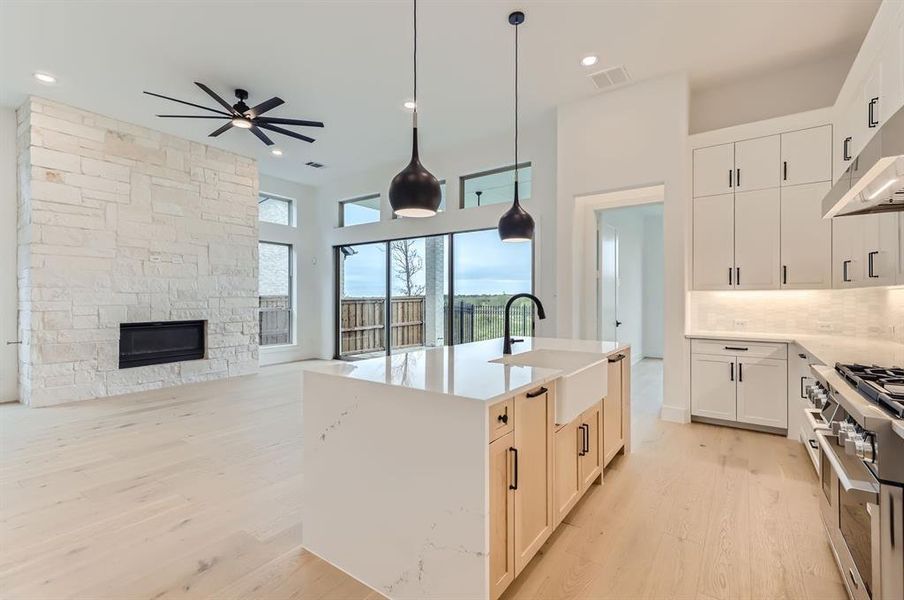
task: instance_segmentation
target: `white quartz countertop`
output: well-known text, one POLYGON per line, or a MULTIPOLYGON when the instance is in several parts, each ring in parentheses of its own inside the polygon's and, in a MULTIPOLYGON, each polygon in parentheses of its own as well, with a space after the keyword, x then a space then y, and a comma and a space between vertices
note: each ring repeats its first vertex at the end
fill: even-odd
POLYGON ((882 366, 904 366, 904 344, 892 341, 831 335, 734 331, 695 331, 686 333, 686 337, 697 339, 712 339, 796 343, 823 363, 832 367, 837 362, 847 363, 876 364, 882 366))
MULTIPOLYGON (((502 358, 502 337, 491 340, 416 350, 384 357, 379 357, 357 361, 337 361, 310 367, 310 371, 376 383, 444 394, 490 403, 526 391, 570 373, 557 369, 503 364, 493 361, 502 358)), ((557 350, 599 355, 599 360, 586 363, 583 367, 605 360, 611 355, 629 348, 626 344, 612 342, 554 338, 527 337, 513 345, 512 356, 534 350, 557 350)))

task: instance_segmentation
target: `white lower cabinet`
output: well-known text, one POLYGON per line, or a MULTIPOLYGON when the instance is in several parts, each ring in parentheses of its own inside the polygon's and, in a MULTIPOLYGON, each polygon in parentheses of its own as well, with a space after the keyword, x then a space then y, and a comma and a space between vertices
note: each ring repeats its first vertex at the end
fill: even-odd
POLYGON ((788 429, 788 376, 787 345, 757 342, 706 340, 693 340, 692 345, 691 370, 691 416, 776 429, 788 429))

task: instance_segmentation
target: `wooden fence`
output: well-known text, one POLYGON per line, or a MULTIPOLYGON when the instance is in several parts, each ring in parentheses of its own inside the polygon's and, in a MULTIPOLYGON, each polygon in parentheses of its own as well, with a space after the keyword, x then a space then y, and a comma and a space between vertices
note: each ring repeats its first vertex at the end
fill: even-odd
POLYGON ((291 342, 290 330, 291 326, 291 312, 289 296, 260 296, 259 300, 260 312, 259 310, 260 345, 287 344, 291 342))

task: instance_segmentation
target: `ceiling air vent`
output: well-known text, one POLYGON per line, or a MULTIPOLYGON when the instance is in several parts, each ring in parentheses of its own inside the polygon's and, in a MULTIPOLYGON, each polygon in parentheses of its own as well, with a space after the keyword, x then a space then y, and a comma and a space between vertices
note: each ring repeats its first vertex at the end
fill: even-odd
POLYGON ((325 166, 321 163, 313 161, 309 161, 305 163, 305 165, 310 167, 319 169, 324 167, 325 166))
POLYGON ((597 89, 606 89, 622 85, 630 81, 630 77, 626 69, 622 66, 615 66, 588 75, 597 89))

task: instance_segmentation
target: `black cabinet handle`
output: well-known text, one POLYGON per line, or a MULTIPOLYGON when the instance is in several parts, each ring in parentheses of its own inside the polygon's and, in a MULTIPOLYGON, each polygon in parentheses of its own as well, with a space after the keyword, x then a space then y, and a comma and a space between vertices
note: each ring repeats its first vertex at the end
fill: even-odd
POLYGON ((736 173, 736 187, 740 188, 741 184, 741 179, 740 168, 737 168, 736 173))
POLYGON ((740 267, 736 267, 736 274, 735 281, 736 285, 740 285, 740 267))
POLYGON ((804 399, 806 398, 806 396, 804 386, 804 382, 806 378, 806 376, 801 376, 800 379, 800 397, 804 399))
POLYGON ((612 358, 612 357, 608 358, 608 362, 610 363, 614 363, 620 361, 624 359, 626 355, 624 354, 618 354, 616 357, 612 358))
POLYGON ((544 387, 541 387, 535 391, 531 392, 528 392, 526 395, 527 398, 532 398, 540 396, 548 392, 548 388, 544 387))
POLYGON ((729 169, 729 188, 732 188, 733 186, 733 170, 731 169, 729 169))
POLYGON ((733 268, 731 267, 728 268, 728 272, 729 278, 728 276, 729 281, 729 285, 733 285, 733 268))
POLYGON ((848 260, 843 261, 843 282, 850 282, 851 280, 849 277, 848 273, 848 269, 849 265, 852 261, 850 259, 848 260))
POLYGON ((585 454, 584 445, 585 447, 584 438, 584 425, 582 424, 577 428, 576 432, 578 433, 580 442, 580 448, 578 452, 578 456, 584 456, 585 454))
POLYGON ((748 351, 749 349, 748 347, 730 346, 723 346, 724 350, 735 351, 748 351))
POLYGON ((508 421, 507 406, 504 409, 504 413, 500 415, 498 415, 497 420, 503 424, 507 424, 508 421))
POLYGON ((787 182, 788 176, 788 163, 787 161, 783 161, 783 180, 787 182))
POLYGON ((873 128, 877 127, 879 123, 875 116, 875 108, 879 100, 879 97, 875 97, 870 100, 868 106, 868 127, 873 128))
POLYGON ((514 465, 514 472, 513 483, 509 485, 509 489, 513 490, 517 490, 518 488, 519 469, 518 452, 517 448, 511 447, 508 449, 513 453, 514 465))
POLYGON ((850 161, 852 157, 851 158, 850 151, 850 144, 852 140, 852 137, 845 137, 843 144, 843 161, 850 161))
POLYGON ((874 272, 874 257, 880 253, 877 251, 873 251, 868 253, 868 276, 871 278, 877 278, 880 276, 874 272))
POLYGON ((896 545, 895 534, 895 522, 894 499, 890 491, 889 494, 889 512, 890 534, 890 544, 892 549, 894 549, 896 545))
POLYGON ((730 362, 732 363, 729 363, 730 367, 730 381, 734 381, 734 362, 730 362))
POLYGON ((812 449, 818 449, 818 445, 816 441, 812 439, 808 439, 808 443, 812 449))
POLYGON ((740 361, 738 364, 738 382, 743 382, 743 365, 740 361))
POLYGON ((787 265, 783 265, 782 268, 782 274, 783 284, 787 284, 787 274, 788 272, 787 265))
POLYGON ((584 424, 582 425, 584 432, 584 436, 585 441, 584 446, 584 455, 588 454, 590 450, 590 429, 588 424, 584 424))

